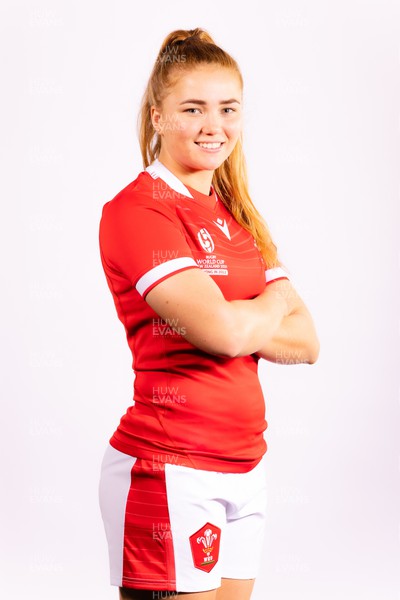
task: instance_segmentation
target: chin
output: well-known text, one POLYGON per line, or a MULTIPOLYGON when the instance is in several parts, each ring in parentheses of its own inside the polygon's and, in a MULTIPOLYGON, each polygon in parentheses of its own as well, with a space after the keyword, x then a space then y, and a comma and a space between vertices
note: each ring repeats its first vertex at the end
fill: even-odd
POLYGON ((194 168, 196 168, 200 170, 214 170, 221 166, 225 160, 226 160, 227 156, 219 157, 214 156, 216 157, 208 157, 200 161, 193 161, 194 168))
POLYGON ((182 148, 182 156, 187 157, 187 160, 183 162, 185 162, 188 168, 198 170, 214 170, 223 164, 223 163, 229 155, 231 151, 230 147, 228 153, 225 147, 224 152, 220 154, 212 154, 200 156, 197 153, 193 154, 192 148, 182 148))

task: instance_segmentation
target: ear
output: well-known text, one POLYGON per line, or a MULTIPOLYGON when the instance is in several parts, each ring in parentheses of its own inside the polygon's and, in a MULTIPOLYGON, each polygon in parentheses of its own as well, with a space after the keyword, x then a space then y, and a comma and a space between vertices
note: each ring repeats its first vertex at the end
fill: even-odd
POLYGON ((162 132, 161 113, 159 109, 154 105, 152 105, 150 109, 150 113, 152 124, 155 130, 158 134, 161 134, 162 132))

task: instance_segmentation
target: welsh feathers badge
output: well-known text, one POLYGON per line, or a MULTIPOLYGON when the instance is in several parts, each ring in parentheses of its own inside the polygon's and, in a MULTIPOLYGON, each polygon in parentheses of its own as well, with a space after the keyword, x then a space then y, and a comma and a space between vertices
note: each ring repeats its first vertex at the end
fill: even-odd
POLYGON ((221 529, 214 525, 208 522, 189 538, 190 542, 194 565, 197 568, 206 572, 210 572, 217 563, 219 556, 220 539, 221 535, 221 529))

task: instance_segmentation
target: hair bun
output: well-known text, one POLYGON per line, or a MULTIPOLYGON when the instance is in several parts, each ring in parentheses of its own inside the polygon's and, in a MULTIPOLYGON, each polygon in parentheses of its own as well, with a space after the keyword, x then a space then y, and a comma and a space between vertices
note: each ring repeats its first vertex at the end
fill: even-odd
POLYGON ((176 30, 170 33, 164 40, 161 46, 159 55, 169 51, 168 50, 172 46, 178 44, 180 45, 186 42, 198 41, 208 43, 215 44, 213 39, 208 32, 200 28, 196 28, 192 30, 176 30))

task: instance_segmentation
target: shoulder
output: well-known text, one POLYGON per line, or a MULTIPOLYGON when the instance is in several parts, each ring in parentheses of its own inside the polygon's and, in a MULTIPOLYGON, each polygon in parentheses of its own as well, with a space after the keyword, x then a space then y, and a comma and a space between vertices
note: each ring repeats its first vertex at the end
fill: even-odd
POLYGON ((110 200, 103 205, 102 210, 101 221, 144 217, 152 213, 160 213, 171 218, 176 214, 172 204, 161 200, 157 189, 154 188, 154 181, 147 171, 141 171, 136 178, 121 190, 110 200))
POLYGON ((136 179, 123 188, 113 199, 104 204, 101 214, 99 226, 99 234, 101 245, 105 248, 108 244, 121 245, 128 240, 130 245, 135 244, 160 243, 162 239, 165 245, 168 237, 175 239, 176 235, 182 233, 182 223, 177 213, 175 200, 165 199, 159 195, 159 188, 154 188, 154 181, 147 171, 142 171, 136 179))

